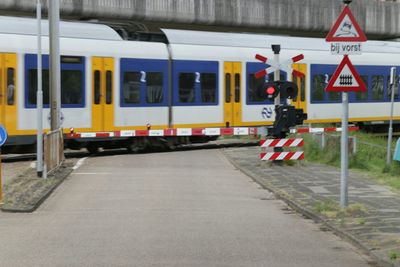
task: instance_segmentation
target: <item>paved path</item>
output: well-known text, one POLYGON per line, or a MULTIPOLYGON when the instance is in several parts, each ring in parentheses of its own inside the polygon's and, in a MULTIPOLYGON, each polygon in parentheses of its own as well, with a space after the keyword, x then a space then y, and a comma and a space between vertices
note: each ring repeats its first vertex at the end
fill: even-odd
POLYGON ((339 203, 340 189, 340 169, 320 164, 304 163, 298 163, 293 166, 284 165, 282 166, 272 165, 268 162, 263 162, 259 160, 260 147, 250 147, 246 148, 238 148, 226 149, 225 153, 237 166, 250 175, 261 184, 293 203, 312 216, 320 218, 346 235, 372 255, 377 261, 386 266, 400 266, 400 194, 391 190, 387 187, 379 184, 362 172, 349 171, 349 203, 353 210, 343 216, 334 212, 323 214, 316 212, 317 207, 322 203, 339 203), (390 255, 397 255, 397 259, 390 260, 390 255))
POLYGON ((366 258, 358 254, 353 247, 342 241, 332 234, 320 231, 317 225, 291 211, 283 202, 276 199, 229 163, 218 149, 180 152, 111 156, 90 158, 63 183, 37 211, 31 214, 20 214, 0 213, 0 266, 173 266, 273 266, 335 267, 339 266, 354 267, 368 266, 366 258))

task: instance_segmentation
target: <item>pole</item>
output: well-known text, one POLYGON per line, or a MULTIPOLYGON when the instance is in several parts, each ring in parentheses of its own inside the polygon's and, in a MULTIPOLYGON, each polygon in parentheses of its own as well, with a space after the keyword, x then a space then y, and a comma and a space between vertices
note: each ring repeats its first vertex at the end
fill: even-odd
POLYGON ((52 0, 48 1, 49 5, 49 28, 50 50, 50 111, 51 121, 50 125, 52 131, 58 130, 60 127, 60 109, 61 105, 60 100, 61 96, 60 83, 60 62, 59 39, 59 23, 60 19, 59 10, 59 0, 52 0))
POLYGON ((0 149, 0 207, 3 203, 3 191, 2 180, 2 176, 1 167, 2 169, 1 162, 1 147, 0 149))
POLYGON ((392 67, 391 70, 390 82, 391 90, 391 99, 390 118, 389 127, 388 138, 387 151, 387 155, 386 164, 389 165, 390 165, 391 161, 391 147, 393 131, 393 119, 394 99, 394 92, 396 88, 396 67, 392 67))
MULTIPOLYGON (((348 92, 342 92, 342 124, 341 147, 341 170, 340 193, 340 208, 346 208, 348 204, 348 123, 349 111, 348 92)), ((346 7, 353 1, 351 0, 342 0, 346 7)))
POLYGON ((342 125, 341 148, 341 176, 340 197, 340 204, 341 208, 346 208, 348 204, 348 118, 349 112, 348 93, 343 91, 342 96, 342 111, 343 109, 342 118, 342 125))
MULTIPOLYGON (((280 60, 279 56, 281 48, 281 46, 279 45, 272 45, 272 49, 274 53, 274 60, 278 65, 280 60)), ((280 71, 278 67, 277 69, 274 73, 274 81, 276 81, 280 80, 280 71)), ((280 105, 280 93, 274 100, 275 108, 278 105, 280 105)))
POLYGON ((42 58, 41 35, 41 0, 37 0, 37 5, 36 9, 37 15, 37 25, 38 29, 37 36, 37 91, 37 166, 36 164, 37 172, 37 176, 42 178, 43 172, 43 102, 42 79, 42 58))
MULTIPOLYGON (((271 46, 274 53, 274 60, 279 66, 280 58, 280 54, 281 46, 279 45, 273 45, 271 46)), ((277 111, 280 104, 280 93, 275 97, 274 101, 275 107, 275 113, 277 116, 277 111)), ((278 67, 277 69, 274 73, 274 81, 279 81, 280 79, 280 71, 278 67)), ((284 148, 280 147, 274 147, 274 152, 282 152, 284 148)), ((273 161, 274 164, 281 165, 282 163, 282 161, 273 161)), ((275 117, 275 121, 277 121, 277 117, 275 117)), ((275 137, 278 138, 283 138, 281 137, 275 137)))

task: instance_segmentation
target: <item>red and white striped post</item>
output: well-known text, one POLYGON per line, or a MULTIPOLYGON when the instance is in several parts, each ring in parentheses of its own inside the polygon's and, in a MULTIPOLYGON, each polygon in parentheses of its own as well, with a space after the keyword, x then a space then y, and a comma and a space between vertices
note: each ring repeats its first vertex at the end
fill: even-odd
MULTIPOLYGON (((296 152, 262 152, 260 155, 261 160, 266 161, 272 161, 293 160, 300 160, 304 159, 304 152, 302 151, 298 151, 296 152)), ((302 147, 304 144, 304 140, 300 138, 295 138, 297 139, 277 139, 261 140, 260 143, 261 148, 265 148, 286 147, 302 147)))

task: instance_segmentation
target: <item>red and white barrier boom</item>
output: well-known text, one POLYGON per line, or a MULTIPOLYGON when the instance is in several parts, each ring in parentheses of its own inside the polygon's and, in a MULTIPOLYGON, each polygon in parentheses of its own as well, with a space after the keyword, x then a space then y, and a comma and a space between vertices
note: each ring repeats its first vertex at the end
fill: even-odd
MULTIPOLYGON (((315 133, 332 132, 341 132, 342 130, 342 128, 338 127, 328 127, 324 128, 297 128, 290 129, 290 133, 315 133)), ((358 131, 360 127, 356 126, 349 126, 348 129, 348 131, 358 131)))
POLYGON ((181 128, 158 130, 124 130, 109 132, 75 132, 73 128, 70 129, 70 133, 65 136, 69 139, 80 138, 108 138, 131 137, 160 137, 183 136, 236 136, 253 135, 257 135, 257 127, 234 127, 232 128, 181 128))

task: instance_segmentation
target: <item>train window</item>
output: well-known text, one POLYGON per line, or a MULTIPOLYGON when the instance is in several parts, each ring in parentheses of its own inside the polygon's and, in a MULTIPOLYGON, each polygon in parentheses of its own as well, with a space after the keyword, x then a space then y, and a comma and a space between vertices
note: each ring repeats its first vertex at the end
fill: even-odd
POLYGON ((180 73, 179 76, 179 102, 184 103, 191 103, 195 102, 195 73, 180 73))
POLYGON ((141 75, 140 72, 124 72, 123 81, 123 95, 124 103, 131 104, 136 104, 140 103, 140 79, 141 75))
POLYGON ((201 101, 204 103, 212 103, 216 102, 217 81, 215 73, 201 73, 201 101))
MULTIPOLYGON (((339 102, 341 99, 341 92, 327 92, 327 96, 328 98, 327 100, 331 102, 339 102)), ((325 79, 325 84, 326 82, 325 86, 324 90, 325 90, 327 83, 332 77, 332 75, 328 75, 326 74, 324 75, 325 79)))
POLYGON ((235 74, 235 102, 238 103, 240 102, 240 74, 235 74))
POLYGON ((100 71, 98 70, 97 69, 94 73, 94 104, 100 104, 101 90, 101 80, 100 71))
POLYGON ((147 103, 162 103, 163 99, 163 73, 159 72, 147 72, 146 75, 146 99, 147 103))
POLYGON ((367 89, 367 91, 365 92, 356 92, 355 95, 356 101, 367 101, 368 97, 368 90, 369 86, 368 81, 368 76, 366 75, 361 75, 361 78, 365 85, 367 89))
POLYGON ((264 98, 260 95, 260 90, 262 90, 264 85, 264 79, 261 78, 259 79, 255 77, 255 74, 249 74, 248 77, 248 98, 249 102, 264 102, 264 98))
POLYGON ((106 71, 106 83, 105 81, 106 87, 106 104, 112 104, 112 84, 113 82, 112 71, 106 71))
MULTIPOLYGON (((85 102, 85 57, 67 56, 61 56, 60 75, 60 105, 67 108, 80 106, 84 106, 85 102)), ((37 74, 37 55, 33 54, 25 54, 25 63, 24 61, 25 69, 25 80, 25 106, 28 108, 34 108, 37 103, 37 81, 38 83, 37 74)), ((49 95, 50 95, 49 74, 49 55, 42 55, 42 80, 43 102, 44 107, 48 107, 50 102, 49 95)), ((15 85, 15 81, 11 80, 13 76, 15 80, 16 73, 11 73, 15 70, 9 70, 8 76, 9 84, 15 85)), ((9 100, 11 102, 11 96, 9 100)))
POLYGON ((325 75, 315 75, 313 76, 312 96, 312 100, 315 101, 323 101, 324 99, 324 91, 327 84, 326 81, 325 75))
POLYGON ((230 73, 226 73, 225 78, 225 101, 226 103, 230 103, 231 101, 231 75, 230 73))
POLYGON ((373 75, 372 78, 372 100, 383 100, 384 96, 384 76, 382 75, 373 75))
MULTIPOLYGON (((28 104, 31 105, 36 105, 37 101, 37 69, 29 69, 28 74, 28 79, 29 83, 28 86, 28 104)), ((43 69, 42 72, 42 82, 43 100, 43 104, 48 106, 49 102, 49 70, 43 69)))
POLYGON ((61 70, 61 104, 80 104, 82 103, 83 87, 82 89, 83 81, 83 76, 82 71, 78 70, 61 70))
MULTIPOLYGON (((399 88, 400 76, 397 76, 395 80, 395 84, 394 97, 395 100, 399 98, 399 88)), ((393 86, 390 85, 390 77, 389 75, 387 81, 388 91, 387 89, 388 97, 389 102, 391 99, 391 94, 393 86)))
POLYGON ((8 68, 7 71, 7 104, 10 105, 14 105, 15 88, 14 75, 15 71, 14 68, 8 68))
POLYGON ((334 102, 340 101, 341 97, 341 93, 339 92, 328 92, 328 100, 334 102))

